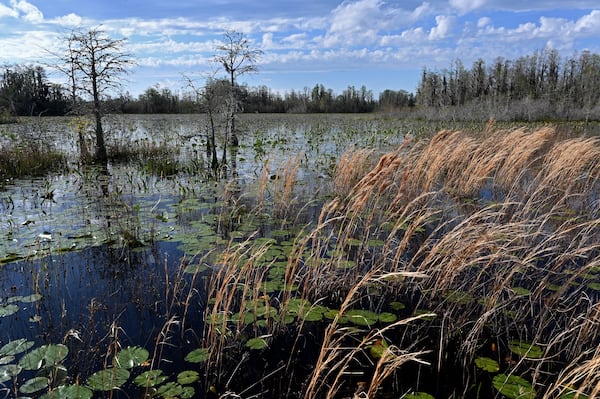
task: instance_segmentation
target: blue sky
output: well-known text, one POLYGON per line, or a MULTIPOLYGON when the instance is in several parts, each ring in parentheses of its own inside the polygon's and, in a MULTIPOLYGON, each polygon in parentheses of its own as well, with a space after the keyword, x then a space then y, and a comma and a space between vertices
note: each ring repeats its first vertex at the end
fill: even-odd
MULTIPOLYGON (((167 87, 179 93, 186 87, 183 75, 203 77, 219 68, 210 60, 225 30, 238 30, 265 52, 259 62, 259 73, 242 77, 241 81, 253 86, 266 85, 279 92, 298 90, 321 83, 339 93, 349 85, 365 85, 376 94, 387 88, 415 91, 423 67, 436 70, 447 68, 458 58, 467 66, 480 57, 489 63, 499 56, 512 59, 548 48, 557 49, 564 58, 587 49, 600 54, 600 5, 598 0, 431 0, 427 1, 407 0, 263 0, 259 2, 239 0, 169 0, 0 0, 0 64, 50 62, 47 51, 56 51, 62 35, 74 28, 102 27, 112 38, 126 38, 126 50, 136 58, 137 65, 127 77, 123 89, 136 96, 151 86, 167 87)), ((58 81, 60 76, 50 76, 58 81)))

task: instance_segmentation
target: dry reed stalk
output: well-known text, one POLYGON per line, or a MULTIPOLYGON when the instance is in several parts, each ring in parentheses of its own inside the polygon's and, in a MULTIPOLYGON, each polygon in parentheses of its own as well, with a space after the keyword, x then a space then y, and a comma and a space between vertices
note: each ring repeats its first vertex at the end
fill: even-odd
POLYGON ((301 153, 290 159, 278 168, 275 179, 273 182, 273 209, 274 215, 280 218, 284 218, 286 216, 294 201, 294 193, 297 180, 298 171, 302 160, 304 157, 304 153, 301 153))
POLYGON ((353 188, 367 173, 374 165, 373 161, 374 155, 374 151, 370 149, 362 149, 358 150, 352 149, 346 151, 340 158, 335 168, 333 182, 332 181, 333 191, 335 194, 344 198, 350 194, 353 188))

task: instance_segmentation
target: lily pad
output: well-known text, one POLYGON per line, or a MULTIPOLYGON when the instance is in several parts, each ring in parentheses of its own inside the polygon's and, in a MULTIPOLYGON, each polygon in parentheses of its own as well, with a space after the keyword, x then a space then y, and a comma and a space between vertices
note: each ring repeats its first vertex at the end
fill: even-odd
POLYGON ((370 326, 377 323, 379 316, 375 312, 363 309, 353 309, 346 311, 345 315, 350 323, 360 326, 370 326))
POLYGON ((185 370, 187 371, 180 372, 177 376, 177 382, 182 385, 188 385, 193 383, 199 380, 200 379, 200 375, 197 371, 189 370, 185 370))
POLYGON ((193 388, 188 386, 186 387, 174 382, 170 382, 160 387, 157 391, 157 396, 165 398, 174 398, 176 397, 184 399, 188 399, 193 397, 195 392, 193 388))
POLYGON ((65 345, 59 344, 51 344, 49 345, 44 345, 28 353, 21 358, 19 362, 19 366, 26 370, 37 370, 43 367, 53 366, 61 362, 68 355, 68 349, 65 345))
POLYGON ((145 362, 149 357, 149 352, 144 348, 137 346, 133 347, 128 347, 125 349, 118 352, 115 358, 115 366, 118 367, 128 369, 138 366, 145 362))
POLYGON ((22 371, 22 367, 18 365, 13 364, 9 364, 9 365, 0 366, 0 383, 3 383, 9 381, 14 378, 22 371))
POLYGON ((24 303, 31 303, 36 302, 42 299, 43 296, 41 294, 37 293, 36 294, 32 294, 21 298, 20 301, 24 303))
POLYGON ((5 305, 0 305, 0 317, 6 317, 16 313, 19 309, 18 305, 12 304, 9 304, 5 305))
POLYGON ((378 315, 378 317, 380 322, 385 323, 391 323, 396 321, 397 320, 397 316, 395 314, 388 312, 384 312, 378 315))
POLYGON ((192 351, 186 355, 185 360, 192 363, 203 363, 207 361, 210 357, 210 349, 208 348, 199 348, 192 351))
POLYGON ((435 397, 427 393, 423 392, 413 392, 404 396, 404 398, 413 399, 435 399, 435 397))
POLYGON ((475 365, 479 368, 485 371, 492 373, 498 372, 500 368, 499 369, 499 364, 496 360, 486 357, 479 357, 475 359, 475 365))
POLYGON ((257 338, 253 338, 248 340, 246 343, 246 347, 250 348, 248 349, 259 350, 264 348, 268 345, 265 339, 258 337, 257 338))
POLYGON ((63 385, 52 391, 45 394, 40 397, 40 399, 91 399, 93 395, 93 391, 87 387, 79 385, 63 385))
POLYGON ((538 359, 542 357, 543 353, 542 348, 536 345, 522 341, 517 340, 509 341, 509 349, 514 353, 522 357, 533 359, 538 359))
POLYGON ((134 379, 134 383, 139 386, 146 388, 155 386, 160 384, 169 378, 164 375, 162 370, 149 370, 139 375, 134 379))
POLYGON ((496 389, 503 395, 510 399, 535 399, 535 391, 530 382, 521 377, 513 375, 508 376, 504 374, 499 374, 494 377, 492 382, 495 389, 496 389))
POLYGON ((113 389, 121 387, 128 379, 130 375, 129 371, 125 369, 119 368, 111 368, 99 371, 91 375, 87 380, 87 385, 91 388, 95 390, 102 391, 109 391, 113 389))
POLYGON ((19 391, 26 394, 34 393, 48 387, 50 380, 45 377, 35 377, 26 381, 19 387, 19 391))
POLYGON ((184 270, 184 273, 191 274, 196 274, 204 271, 207 270, 207 266, 200 264, 191 264, 187 266, 186 266, 184 270))
POLYGON ((3 346, 0 350, 0 356, 7 356, 16 355, 26 351, 34 345, 34 341, 29 341, 24 338, 11 341, 3 346))

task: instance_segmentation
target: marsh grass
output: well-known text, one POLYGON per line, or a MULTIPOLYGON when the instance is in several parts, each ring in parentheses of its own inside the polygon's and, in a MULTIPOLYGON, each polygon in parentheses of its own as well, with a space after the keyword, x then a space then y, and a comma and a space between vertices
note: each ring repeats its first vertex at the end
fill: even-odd
POLYGON ((25 140, 17 144, 15 143, 0 145, 0 175, 4 178, 17 178, 27 176, 44 176, 50 173, 58 173, 67 170, 67 157, 52 146, 35 141, 25 140))

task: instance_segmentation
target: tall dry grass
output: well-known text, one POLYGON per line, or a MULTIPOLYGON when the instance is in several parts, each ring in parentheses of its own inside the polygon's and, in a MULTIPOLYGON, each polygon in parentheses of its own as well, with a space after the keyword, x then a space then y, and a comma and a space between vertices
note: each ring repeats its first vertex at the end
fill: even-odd
MULTIPOLYGON (((376 167, 354 186, 347 201, 337 206, 345 221, 370 220, 357 229, 369 236, 383 220, 392 225, 381 261, 390 272, 413 271, 429 275, 427 280, 403 286, 398 292, 399 297, 418 298, 414 306, 445 315, 441 320, 414 334, 440 334, 440 353, 453 341, 458 341, 460 362, 466 370, 486 342, 500 343, 504 354, 509 356, 508 340, 520 339, 544 348, 543 358, 534 360, 529 359, 503 364, 513 372, 527 376, 536 385, 550 387, 560 373, 562 378, 593 397, 597 391, 593 378, 579 378, 580 363, 584 361, 593 375, 594 359, 588 349, 600 344, 600 335, 592 316, 599 300, 596 285, 600 268, 600 142, 599 138, 565 137, 550 127, 534 130, 490 131, 477 137, 460 132, 442 131, 429 141, 408 148, 404 147, 382 156, 376 167)), ((556 386, 541 394, 550 398, 556 386)))

